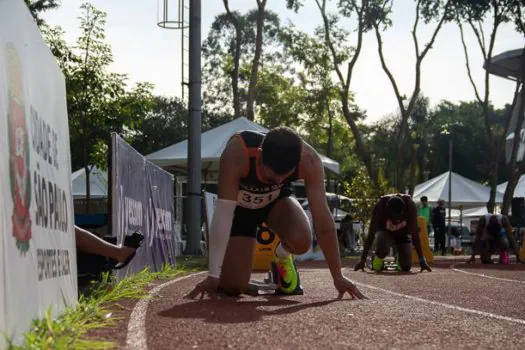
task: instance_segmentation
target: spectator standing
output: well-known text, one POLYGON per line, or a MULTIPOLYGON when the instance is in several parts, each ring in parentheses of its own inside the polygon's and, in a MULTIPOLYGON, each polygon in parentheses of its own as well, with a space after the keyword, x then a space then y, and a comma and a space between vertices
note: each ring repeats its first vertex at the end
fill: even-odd
POLYGON ((441 251, 442 255, 446 255, 446 235, 445 237, 446 227, 445 222, 446 214, 445 203, 443 199, 438 199, 438 206, 432 209, 431 221, 434 232, 434 253, 441 251))
POLYGON ((432 209, 428 204, 428 200, 427 196, 422 196, 420 199, 421 204, 419 208, 418 209, 417 215, 425 218, 425 221, 427 229, 427 234, 431 233, 430 232, 431 214, 432 209))

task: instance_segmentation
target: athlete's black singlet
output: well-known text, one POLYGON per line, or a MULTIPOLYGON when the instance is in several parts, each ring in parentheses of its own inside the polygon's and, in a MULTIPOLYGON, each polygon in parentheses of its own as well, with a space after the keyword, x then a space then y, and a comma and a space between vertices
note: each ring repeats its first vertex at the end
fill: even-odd
MULTIPOLYGON (((248 209, 260 209, 267 206, 282 196, 286 192, 291 191, 291 182, 298 179, 298 168, 280 184, 274 184, 263 181, 260 176, 260 170, 257 166, 258 160, 257 158, 261 156, 259 150, 265 134, 252 131, 243 131, 236 135, 241 141, 244 147, 246 156, 249 161, 249 168, 247 174, 240 179, 240 184, 237 202, 239 206, 248 209)), ((288 197, 291 194, 287 193, 288 197)))

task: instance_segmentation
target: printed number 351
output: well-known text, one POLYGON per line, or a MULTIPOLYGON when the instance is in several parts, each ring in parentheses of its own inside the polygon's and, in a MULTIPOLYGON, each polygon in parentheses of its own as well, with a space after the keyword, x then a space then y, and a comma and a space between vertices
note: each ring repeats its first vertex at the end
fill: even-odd
POLYGON ((272 197, 272 193, 267 196, 251 196, 250 194, 246 193, 244 193, 242 198, 243 200, 244 201, 248 203, 259 204, 263 203, 263 202, 266 198, 266 201, 271 201, 272 197))

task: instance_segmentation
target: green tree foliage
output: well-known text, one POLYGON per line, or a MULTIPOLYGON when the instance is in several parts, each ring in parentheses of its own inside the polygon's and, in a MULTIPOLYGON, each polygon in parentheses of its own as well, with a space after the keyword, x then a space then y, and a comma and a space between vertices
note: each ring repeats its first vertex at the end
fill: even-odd
MULTIPOLYGON (((453 171, 458 173, 475 181, 487 184, 490 177, 490 154, 487 150, 485 142, 485 134, 482 122, 482 110, 476 102, 463 102, 456 104, 444 101, 433 110, 430 117, 432 122, 429 126, 429 133, 431 140, 427 166, 431 172, 431 176, 436 176, 448 170, 448 141, 452 136, 453 148, 453 171)), ((505 122, 503 110, 496 110, 491 106, 489 106, 492 121, 502 127, 505 122)), ((504 166, 499 174, 504 174, 504 166)))
POLYGON ((137 131, 137 134, 132 138, 131 145, 144 155, 154 152, 187 138, 187 116, 188 114, 186 105, 180 99, 158 96, 153 97, 153 106, 142 122, 141 129, 137 131))
POLYGON ((50 10, 58 8, 60 5, 60 0, 24 0, 35 20, 38 26, 42 26, 45 22, 40 16, 41 13, 50 10))
POLYGON ((379 188, 369 177, 366 168, 360 167, 352 177, 352 179, 343 183, 343 190, 345 195, 352 199, 353 216, 355 220, 362 221, 366 226, 370 222, 372 210, 379 199, 383 195, 396 192, 394 188, 390 186, 388 182, 384 178, 380 167, 378 172, 379 188))
POLYGON ((332 136, 330 141, 330 134, 329 115, 320 122, 312 119, 305 123, 304 129, 308 130, 308 134, 304 136, 305 140, 313 147, 321 153, 340 163, 340 176, 337 177, 341 180, 350 177, 361 166, 361 162, 357 155, 353 151, 355 144, 353 136, 346 123, 343 116, 339 115, 333 115, 332 126, 332 136))
MULTIPOLYGON (((260 13, 259 9, 252 10, 244 14, 234 11, 229 11, 228 7, 228 12, 217 16, 214 21, 202 48, 202 54, 204 59, 203 70, 204 83, 203 100, 205 107, 209 110, 213 110, 223 113, 233 114, 237 117, 246 116, 249 85, 252 75, 253 58, 256 52, 257 24, 260 13)), ((264 37, 261 45, 261 54, 259 62, 259 69, 271 65, 280 65, 279 70, 284 71, 290 66, 282 53, 282 45, 279 41, 280 21, 278 15, 268 10, 264 10, 264 23, 262 31, 264 37)), ((255 95, 255 101, 258 97, 257 91, 262 84, 258 83, 255 95)))
POLYGON ((258 75, 257 101, 258 111, 256 121, 270 128, 282 125, 298 128, 303 124, 304 118, 308 118, 307 114, 310 108, 306 104, 306 91, 296 83, 295 79, 286 76, 279 66, 271 65, 260 68, 258 75))
MULTIPOLYGON (((487 184, 490 177, 490 153, 487 152, 484 128, 481 121, 483 112, 476 101, 455 103, 443 101, 430 110, 425 99, 421 97, 409 121, 409 127, 416 146, 416 177, 415 185, 424 181, 427 175, 429 179, 439 175, 449 170, 448 150, 450 137, 453 142, 453 171, 472 180, 487 184)), ((370 146, 376 157, 382 164, 385 176, 391 183, 395 183, 395 149, 391 146, 395 137, 396 123, 400 122, 398 116, 390 116, 382 119, 368 128, 366 133, 370 141, 370 146)), ((505 121, 505 111, 490 106, 491 122, 503 128, 505 121)), ((505 173, 504 160, 500 160, 499 175, 504 179, 505 173)), ((412 155, 407 147, 404 161, 410 164, 412 155)), ((408 179, 411 166, 405 170, 403 175, 408 179)))
MULTIPOLYGON (((86 170, 87 203, 89 203, 89 165, 95 164, 102 167, 106 165, 105 156, 110 133, 115 132, 131 137, 134 129, 139 129, 143 120, 151 108, 152 90, 152 85, 148 83, 140 83, 131 89, 127 89, 126 83, 127 79, 126 75, 109 72, 108 68, 113 61, 111 48, 105 41, 105 22, 106 14, 87 3, 81 5, 80 29, 81 33, 73 47, 69 47, 62 38, 62 31, 58 28, 46 28, 43 33, 63 72, 66 80, 72 166, 73 170, 83 166, 86 170)), ((89 211, 89 204, 85 210, 89 211)))
MULTIPOLYGON (((130 140, 131 145, 142 154, 147 155, 184 140, 188 137, 187 133, 188 129, 187 121, 188 115, 187 105, 181 100, 177 98, 170 98, 162 96, 156 96, 152 98, 151 107, 142 121, 140 129, 136 129, 130 140)), ((232 116, 213 113, 203 109, 202 114, 202 130, 203 132, 221 125, 232 120, 232 116)))

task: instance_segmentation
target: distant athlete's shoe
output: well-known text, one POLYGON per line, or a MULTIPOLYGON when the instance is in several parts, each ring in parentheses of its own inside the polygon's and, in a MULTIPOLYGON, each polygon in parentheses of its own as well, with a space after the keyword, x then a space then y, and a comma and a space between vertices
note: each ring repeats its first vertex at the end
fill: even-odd
POLYGON ((500 252, 500 262, 501 264, 508 265, 509 263, 509 256, 507 251, 504 251, 500 252))
POLYGON ((385 266, 384 259, 382 259, 374 255, 372 259, 372 269, 377 272, 380 272, 384 270, 385 268, 385 266))
POLYGON ((399 262, 399 258, 397 258, 396 261, 395 265, 395 269, 397 272, 401 272, 402 271, 401 266, 399 262))
POLYGON ((272 272, 277 288, 278 292, 285 294, 303 294, 303 290, 300 284, 299 276, 292 254, 290 254, 284 258, 274 256, 273 260, 271 264, 272 272))

